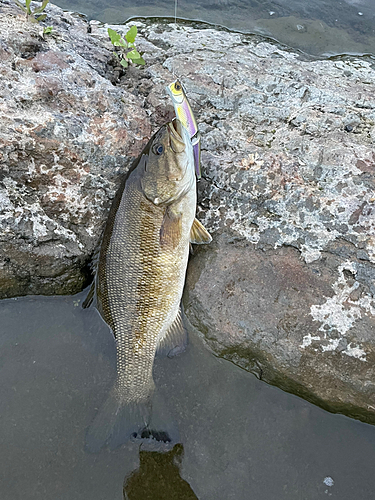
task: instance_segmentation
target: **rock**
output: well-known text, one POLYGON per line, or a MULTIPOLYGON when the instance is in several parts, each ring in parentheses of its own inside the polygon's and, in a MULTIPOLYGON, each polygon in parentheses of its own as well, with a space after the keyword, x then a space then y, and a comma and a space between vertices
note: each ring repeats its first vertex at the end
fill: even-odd
POLYGON ((137 156, 151 134, 150 122, 139 100, 124 89, 113 86, 107 73, 112 70, 108 63, 112 56, 108 46, 87 33, 87 22, 52 5, 47 6, 48 17, 45 24, 53 27, 52 35, 41 36, 42 26, 25 21, 23 12, 13 3, 2 1, 0 5, 1 44, 0 49, 1 92, 0 117, 0 297, 6 297, 35 293, 52 294, 77 292, 88 280, 87 263, 97 244, 105 219, 105 215, 119 183, 119 173, 137 156))
POLYGON ((375 423, 375 320, 373 280, 374 267, 358 259, 354 245, 340 240, 328 251, 323 251, 320 259, 308 264, 300 258, 300 252, 292 246, 262 247, 222 232, 210 249, 204 248, 193 257, 189 267, 184 305, 190 321, 204 336, 206 343, 215 353, 253 373, 260 379, 300 396, 331 411, 344 413, 370 423, 375 423), (344 261, 341 254, 348 251, 348 259, 344 261), (372 279, 362 278, 372 274, 372 279))
MULTIPOLYGON (((313 60, 258 37, 220 31, 198 25, 138 22, 137 48, 145 52, 146 66, 116 76, 105 26, 92 22, 89 34, 85 20, 49 5, 46 25, 54 25, 55 37, 41 39, 37 26, 25 23, 14 6, 2 0, 1 34, 1 130, 2 156, 0 201, 2 210, 0 289, 3 296, 31 293, 70 293, 80 288, 85 280, 85 266, 97 246, 109 206, 121 176, 153 132, 174 114, 163 87, 179 75, 184 83, 202 133, 203 178, 199 184, 198 216, 215 237, 212 245, 196 250, 189 266, 184 304, 188 318, 201 332, 208 346, 217 354, 256 374, 260 378, 328 408, 375 424, 374 362, 375 358, 375 127, 375 72, 371 57, 313 60)), ((126 33, 127 25, 115 28, 126 33)))
MULTIPOLYGON (((196 32, 192 27, 163 32, 163 43, 170 46, 169 57, 162 66, 150 67, 154 79, 168 80, 167 69, 183 76, 199 120, 203 138, 202 150, 203 178, 199 185, 199 217, 214 235, 214 245, 198 250, 190 263, 184 300, 186 314, 214 352, 255 373, 260 378, 331 410, 375 424, 374 362, 375 358, 375 158, 374 149, 375 129, 374 68, 367 58, 312 61, 255 38, 224 32, 218 37, 214 30, 196 32), (182 30, 185 40, 178 38, 182 30)), ((152 41, 158 38, 157 28, 149 27, 147 38, 152 41)))

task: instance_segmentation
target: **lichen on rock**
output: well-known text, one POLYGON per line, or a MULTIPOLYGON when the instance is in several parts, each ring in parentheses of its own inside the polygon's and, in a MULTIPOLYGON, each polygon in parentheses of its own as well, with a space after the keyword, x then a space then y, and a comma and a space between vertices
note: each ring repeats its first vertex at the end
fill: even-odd
MULTIPOLYGON (((0 132, 0 292, 2 297, 31 293, 71 293, 81 288, 86 280, 85 266, 97 246, 110 204, 121 177, 156 128, 173 116, 173 109, 164 89, 177 75, 183 81, 202 134, 202 179, 198 187, 198 216, 215 238, 211 245, 196 251, 189 265, 184 302, 186 313, 213 352, 256 374, 259 378, 328 408, 375 424, 375 152, 375 71, 372 58, 338 57, 319 61, 258 36, 243 35, 196 24, 138 21, 137 48, 145 52, 146 68, 129 68, 125 74, 114 68, 106 25, 91 23, 49 4, 47 22, 54 27, 54 36, 42 38, 39 26, 27 24, 15 6, 6 0, 0 0, 0 71, 1 113, 0 132)), ((116 26, 125 34, 129 26, 116 26)))
POLYGON ((1 47, 1 69, 0 91, 3 98, 0 105, 1 122, 0 129, 0 236, 1 246, 0 293, 2 297, 35 293, 72 293, 78 291, 88 279, 85 265, 97 245, 104 219, 119 182, 119 171, 126 169, 148 139, 150 128, 146 113, 135 97, 124 90, 113 86, 106 72, 111 53, 103 43, 88 35, 88 22, 51 5, 47 6, 48 22, 53 27, 52 36, 42 37, 40 26, 26 21, 20 9, 12 3, 3 1, 0 5, 1 47))

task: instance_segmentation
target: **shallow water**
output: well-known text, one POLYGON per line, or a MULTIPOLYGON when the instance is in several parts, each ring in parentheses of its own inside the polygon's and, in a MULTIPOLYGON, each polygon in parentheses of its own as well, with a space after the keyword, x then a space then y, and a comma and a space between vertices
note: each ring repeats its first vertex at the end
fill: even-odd
POLYGON ((373 467, 375 460, 375 427, 337 415, 330 414, 298 398, 258 381, 255 377, 226 361, 217 358, 208 351, 194 332, 190 332, 190 341, 186 351, 175 359, 159 358, 155 366, 155 381, 162 391, 179 426, 182 446, 166 456, 140 451, 136 443, 129 443, 114 451, 104 450, 95 456, 84 451, 85 431, 109 388, 114 371, 114 347, 111 335, 95 310, 82 310, 80 304, 86 293, 70 297, 27 297, 0 301, 0 392, 0 500, 49 499, 68 500, 121 500, 124 479, 129 500, 165 499, 236 500, 312 500, 330 497, 342 500, 367 500, 373 497, 375 482, 373 467), (160 497, 160 491, 169 492, 160 497))
MULTIPOLYGON (((239 31, 264 34, 292 47, 317 56, 326 56, 346 53, 353 54, 375 53, 375 17, 374 0, 207 0, 201 3, 194 0, 178 0, 177 7, 178 17, 205 21, 239 31)), ((164 16, 173 17, 175 12, 175 0, 141 0, 134 2, 127 0, 111 0, 108 4, 95 0, 56 0, 56 4, 66 9, 77 10, 87 15, 91 18, 114 24, 120 24, 134 16, 164 16)))

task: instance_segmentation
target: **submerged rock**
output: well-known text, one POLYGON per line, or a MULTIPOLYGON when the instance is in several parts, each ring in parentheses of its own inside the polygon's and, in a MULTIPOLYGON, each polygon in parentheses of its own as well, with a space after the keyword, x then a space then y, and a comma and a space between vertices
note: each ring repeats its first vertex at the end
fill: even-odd
MULTIPOLYGON (((212 350, 265 380, 328 408, 375 424, 375 152, 375 72, 372 58, 337 57, 330 60, 312 60, 262 38, 215 30, 202 25, 138 22, 138 48, 145 51, 146 66, 123 73, 111 65, 111 48, 104 26, 92 22, 90 31, 85 20, 49 5, 46 25, 54 26, 54 36, 43 39, 39 33, 40 27, 26 23, 17 7, 1 0, 1 90, 3 98, 0 104, 1 177, 0 181, 1 229, 0 295, 5 296, 30 293, 68 293, 78 290, 85 280, 85 265, 97 245, 118 181, 154 130, 171 117, 173 110, 163 88, 178 75, 184 84, 202 133, 203 178, 199 185, 198 216, 214 236, 213 245, 197 250, 189 265, 185 301, 185 312, 212 350)), ((126 32, 126 26, 115 28, 126 32)))

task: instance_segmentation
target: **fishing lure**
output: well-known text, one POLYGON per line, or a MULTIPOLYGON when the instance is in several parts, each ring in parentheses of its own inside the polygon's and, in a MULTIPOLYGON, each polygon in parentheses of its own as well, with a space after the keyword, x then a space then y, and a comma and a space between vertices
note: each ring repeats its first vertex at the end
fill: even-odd
POLYGON ((166 87, 167 92, 171 96, 176 115, 176 116, 180 121, 189 134, 193 148, 195 171, 198 181, 201 177, 200 156, 201 149, 200 138, 201 138, 195 118, 182 85, 177 79, 166 87))

